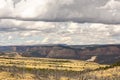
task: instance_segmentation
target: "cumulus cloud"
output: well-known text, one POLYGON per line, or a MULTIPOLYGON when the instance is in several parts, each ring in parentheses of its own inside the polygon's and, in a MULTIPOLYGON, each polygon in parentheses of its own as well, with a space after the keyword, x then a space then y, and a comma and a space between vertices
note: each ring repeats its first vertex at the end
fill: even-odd
POLYGON ((10 40, 14 38, 12 36, 8 36, 8 40, 10 40))
POLYGON ((1 5, 0 6, 0 19, 13 19, 27 21, 39 21, 54 22, 58 22, 71 21, 81 23, 86 23, 84 22, 91 23, 97 23, 114 24, 119 24, 120 22, 120 13, 119 15, 120 9, 120 1, 116 0, 38 0, 40 1, 36 0, 0 0, 1 5))
POLYGON ((44 22, 38 21, 40 22, 32 21, 27 21, 11 20, 7 19, 5 20, 1 20, 0 27, 0 38, 1 42, 5 43, 6 44, 38 44, 56 44, 60 43, 69 44, 111 44, 113 43, 118 44, 120 39, 120 25, 116 25, 108 24, 110 25, 98 23, 83 23, 65 22, 44 22), (8 24, 5 24, 6 23, 8 24))
POLYGON ((118 0, 0 0, 0 45, 10 45, 37 44, 56 44, 58 43, 71 44, 119 44, 120 38, 120 1, 118 0))

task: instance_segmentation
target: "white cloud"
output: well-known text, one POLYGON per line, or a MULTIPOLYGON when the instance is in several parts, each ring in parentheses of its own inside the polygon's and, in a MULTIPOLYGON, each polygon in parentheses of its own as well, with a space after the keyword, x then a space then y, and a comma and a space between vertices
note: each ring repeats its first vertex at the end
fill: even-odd
POLYGON ((8 36, 8 40, 10 40, 14 38, 12 36, 8 36))
POLYGON ((46 43, 49 42, 49 38, 48 37, 46 38, 42 41, 42 43, 46 43))
POLYGON ((109 0, 105 5, 100 8, 105 9, 116 9, 120 8, 120 2, 116 0, 109 0))
POLYGON ((72 39, 71 37, 62 37, 64 38, 60 39, 59 43, 62 42, 66 44, 71 44, 72 42, 73 44, 72 39))
POLYGON ((15 19, 31 21, 37 21, 35 20, 42 21, 59 22, 70 21, 84 23, 84 22, 93 23, 106 23, 113 24, 120 23, 120 13, 119 15, 120 9, 120 2, 115 0, 25 0, 0 0, 0 18, 2 19, 6 18, 11 19, 15 19), (14 5, 15 3, 15 7, 14 9, 14 5))
POLYGON ((38 44, 53 44, 57 43, 74 44, 103 44, 114 43, 118 44, 120 39, 120 25, 110 25, 94 23, 88 23, 80 24, 82 23, 65 22, 59 23, 61 22, 43 22, 29 21, 25 21, 7 20, 2 20, 0 24, 0 38, 3 43, 10 44, 38 44), (13 38, 14 35, 14 40, 13 38), (6 23, 8 24, 5 24, 6 23))
POLYGON ((76 44, 99 44, 116 43, 116 44, 120 43, 120 1, 118 0, 0 0, 0 44, 30 44, 55 43, 76 44))
POLYGON ((32 32, 23 32, 19 34, 21 35, 19 36, 24 37, 28 37, 33 35, 32 32))
POLYGON ((71 33, 74 33, 78 30, 76 29, 80 29, 78 28, 81 26, 76 23, 70 23, 67 30, 71 33))

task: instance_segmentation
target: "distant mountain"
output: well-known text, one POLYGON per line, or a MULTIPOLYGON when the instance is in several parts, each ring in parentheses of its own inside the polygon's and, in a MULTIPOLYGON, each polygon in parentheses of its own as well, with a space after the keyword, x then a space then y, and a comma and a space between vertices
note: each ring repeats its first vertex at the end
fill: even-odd
POLYGON ((61 44, 57 44, 55 45, 45 45, 23 46, 0 46, 0 55, 2 56, 6 54, 7 53, 12 53, 13 55, 13 52, 17 52, 20 56, 29 57, 39 57, 52 58, 56 58, 73 59, 84 60, 88 61, 92 61, 100 63, 104 63, 111 64, 115 62, 120 61, 120 45, 71 45, 61 44))

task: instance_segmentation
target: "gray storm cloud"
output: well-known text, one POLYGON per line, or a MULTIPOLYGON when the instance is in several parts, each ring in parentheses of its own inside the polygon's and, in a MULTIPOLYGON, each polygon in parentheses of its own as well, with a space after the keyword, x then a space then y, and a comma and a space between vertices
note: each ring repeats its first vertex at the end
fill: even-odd
POLYGON ((0 4, 3 4, 0 7, 0 19, 14 19, 26 21, 38 21, 55 22, 60 22, 71 21, 81 23, 97 23, 114 24, 120 24, 120 1, 116 0, 43 0, 45 1, 41 0, 22 0, 0 0, 0 4), (10 14, 7 13, 9 12, 10 14), (16 7, 13 7, 14 6, 16 7))

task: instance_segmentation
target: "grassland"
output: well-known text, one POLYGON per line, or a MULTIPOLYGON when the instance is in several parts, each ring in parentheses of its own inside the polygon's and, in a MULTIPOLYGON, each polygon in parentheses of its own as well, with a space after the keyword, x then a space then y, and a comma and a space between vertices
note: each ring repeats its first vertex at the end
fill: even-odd
POLYGON ((105 65, 100 65, 96 63, 90 62, 81 61, 77 60, 73 60, 61 59, 55 59, 41 58, 0 58, 0 65, 3 66, 14 66, 19 67, 23 68, 22 67, 29 68, 33 69, 31 68, 40 69, 54 69, 61 70, 76 71, 82 71, 88 69, 93 70, 100 67, 102 67, 105 65))
POLYGON ((103 69, 107 66, 110 66, 108 65, 102 65, 92 62, 81 61, 77 60, 62 59, 58 59, 40 58, 14 58, 4 57, 0 57, 0 80, 119 80, 120 78, 120 68, 119 66, 106 69, 103 69))

